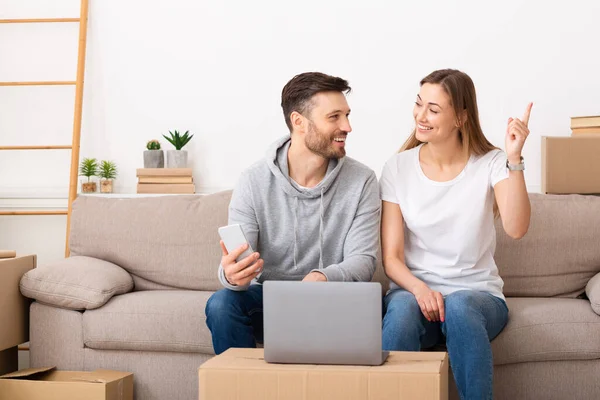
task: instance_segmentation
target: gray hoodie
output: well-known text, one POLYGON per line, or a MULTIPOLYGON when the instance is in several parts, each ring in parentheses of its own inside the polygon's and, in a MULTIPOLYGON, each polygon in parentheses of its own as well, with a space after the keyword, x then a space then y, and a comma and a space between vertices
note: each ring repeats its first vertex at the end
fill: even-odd
MULTIPOLYGON (((377 179, 373 171, 350 157, 330 160, 325 177, 317 186, 308 189, 300 187, 289 176, 287 157, 291 141, 290 136, 285 136, 272 145, 265 160, 258 162, 242 173, 234 190, 229 208, 229 224, 241 224, 247 239, 254 250, 259 252, 264 262, 263 273, 252 283, 261 283, 267 280, 302 280, 309 272, 317 270, 325 274, 329 281, 370 281, 375 270, 377 250, 379 242, 380 202, 377 179)), ((223 269, 219 266, 219 279, 225 287, 234 290, 246 290, 247 286, 236 286, 229 284, 225 278, 223 269)))

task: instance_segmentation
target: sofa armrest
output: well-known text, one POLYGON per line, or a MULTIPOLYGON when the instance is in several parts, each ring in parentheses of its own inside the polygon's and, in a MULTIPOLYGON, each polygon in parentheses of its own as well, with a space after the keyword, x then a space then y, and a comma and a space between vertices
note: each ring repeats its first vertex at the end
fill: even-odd
POLYGON ((130 292, 134 286, 133 280, 130 274, 118 265, 102 260, 90 257, 80 256, 74 256, 46 266, 36 268, 24 274, 20 282, 20 290, 23 295, 49 305, 75 310, 94 309, 100 307, 110 300, 113 296, 130 292))
POLYGON ((600 315, 600 273, 597 273, 588 283, 586 286, 586 294, 591 304, 592 308, 596 314, 600 315))

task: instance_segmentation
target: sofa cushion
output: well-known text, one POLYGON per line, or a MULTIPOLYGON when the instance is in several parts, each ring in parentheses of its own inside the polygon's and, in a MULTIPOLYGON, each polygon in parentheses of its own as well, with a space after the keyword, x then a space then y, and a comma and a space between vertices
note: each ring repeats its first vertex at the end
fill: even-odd
POLYGON ((33 269, 24 274, 20 282, 20 290, 23 295, 49 305, 75 310, 94 309, 102 306, 115 295, 126 293, 133 289, 133 281, 131 275, 117 265, 103 260, 82 256, 76 256, 67 258, 55 263, 33 269))
POLYGON ((83 314, 83 337, 85 346, 91 349, 187 352, 214 354, 210 332, 205 323, 205 306, 212 292, 177 290, 156 290, 135 292, 114 298, 103 307, 95 310, 87 311, 83 314))
POLYGON ((586 287, 586 294, 590 301, 592 309, 596 312, 596 314, 600 315, 600 273, 594 276, 588 283, 586 287))
POLYGON ((504 329, 492 342, 492 347, 495 365, 509 364, 523 362, 600 359, 600 316, 594 313, 587 300, 559 298, 508 298, 507 303, 509 310, 509 320, 507 325, 504 329))
POLYGON ((508 237, 502 228, 500 218, 496 222, 497 242, 495 258, 500 274, 504 281, 504 295, 515 297, 550 297, 554 296, 574 298, 583 293, 587 283, 596 273, 600 272, 600 210, 600 197, 576 195, 552 195, 530 194, 531 207, 532 211, 529 231, 521 240, 515 240, 508 237))
POLYGON ((232 191, 228 191, 207 195, 186 195, 131 198, 106 198, 90 196, 79 196, 73 204, 72 226, 70 233, 70 250, 72 255, 81 255, 99 258, 118 264, 133 275, 141 277, 149 287, 154 283, 167 287, 200 290, 217 290, 222 288, 217 275, 221 254, 217 228, 227 224, 228 206, 232 191))

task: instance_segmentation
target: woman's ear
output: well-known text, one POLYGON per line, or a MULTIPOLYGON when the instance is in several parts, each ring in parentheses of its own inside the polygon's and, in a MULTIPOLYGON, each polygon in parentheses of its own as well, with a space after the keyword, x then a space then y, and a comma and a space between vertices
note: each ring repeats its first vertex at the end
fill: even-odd
POLYGON ((456 127, 459 128, 463 127, 464 125, 467 121, 468 117, 467 110, 462 110, 462 111, 458 116, 456 122, 456 127))

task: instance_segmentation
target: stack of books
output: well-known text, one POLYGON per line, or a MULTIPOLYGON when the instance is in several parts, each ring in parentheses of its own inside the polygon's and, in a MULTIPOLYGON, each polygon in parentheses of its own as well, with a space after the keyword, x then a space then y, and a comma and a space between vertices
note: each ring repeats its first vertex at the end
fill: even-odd
POLYGON ((579 117, 571 117, 571 129, 573 135, 586 134, 600 134, 600 116, 581 116, 579 117))
POLYGON ((154 194, 195 194, 195 188, 191 168, 139 168, 136 174, 138 178, 137 193, 154 194))

